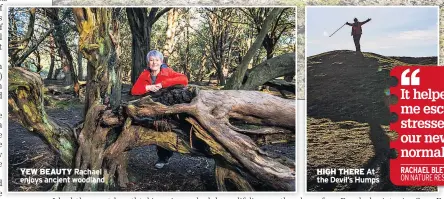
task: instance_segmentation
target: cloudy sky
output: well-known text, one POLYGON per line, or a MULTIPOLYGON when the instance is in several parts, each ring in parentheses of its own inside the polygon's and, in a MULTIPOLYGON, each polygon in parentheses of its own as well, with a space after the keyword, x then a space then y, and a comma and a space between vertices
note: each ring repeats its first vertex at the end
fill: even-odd
POLYGON ((351 26, 346 25, 343 27, 331 37, 328 37, 346 22, 352 23, 355 16, 361 22, 371 17, 371 21, 362 26, 363 32, 361 39, 361 50, 364 52, 372 52, 387 56, 409 56, 413 57, 430 56, 438 56, 438 9, 435 7, 307 7, 306 13, 307 19, 306 20, 307 55, 309 56, 333 50, 355 50, 355 48, 351 34, 351 26))

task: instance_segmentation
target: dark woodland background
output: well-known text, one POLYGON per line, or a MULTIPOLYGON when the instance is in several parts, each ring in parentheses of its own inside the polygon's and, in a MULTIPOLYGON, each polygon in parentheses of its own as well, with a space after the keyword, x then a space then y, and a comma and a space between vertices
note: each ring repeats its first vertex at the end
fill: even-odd
MULTIPOLYGON (((229 78, 238 67, 259 33, 271 8, 186 8, 170 8, 136 9, 121 9, 111 17, 118 23, 118 40, 121 50, 119 57, 122 70, 122 83, 133 83, 142 69, 146 67, 146 53, 150 50, 156 49, 163 53, 167 64, 175 70, 187 75, 191 82, 200 83, 205 83, 212 78, 217 81, 217 86, 224 86, 229 78)), ((22 66, 39 73, 45 79, 65 79, 65 85, 70 85, 78 81, 86 81, 87 69, 87 61, 79 50, 79 35, 71 8, 51 9, 35 9, 32 18, 28 8, 9 8, 9 38, 10 66, 22 66)), ((288 53, 295 53, 295 8, 286 8, 280 12, 277 19, 269 22, 270 26, 260 47, 255 51, 251 61, 247 64, 250 69, 266 60, 288 53)))

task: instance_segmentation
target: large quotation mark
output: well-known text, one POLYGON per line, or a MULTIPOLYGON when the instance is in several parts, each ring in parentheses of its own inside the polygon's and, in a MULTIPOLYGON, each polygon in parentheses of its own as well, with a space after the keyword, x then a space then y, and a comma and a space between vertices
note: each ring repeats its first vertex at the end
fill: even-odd
POLYGON ((410 77, 407 77, 407 76, 410 71, 410 69, 406 69, 406 70, 402 72, 401 79, 401 85, 419 85, 420 83, 420 78, 415 76, 420 72, 420 69, 417 69, 413 71, 410 77))

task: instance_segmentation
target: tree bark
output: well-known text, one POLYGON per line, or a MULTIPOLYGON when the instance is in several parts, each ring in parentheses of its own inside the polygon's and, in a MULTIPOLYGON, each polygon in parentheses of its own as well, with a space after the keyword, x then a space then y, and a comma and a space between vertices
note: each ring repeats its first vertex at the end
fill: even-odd
MULTIPOLYGON (((120 9, 98 8, 74 8, 73 10, 80 35, 79 45, 84 57, 89 61, 85 108, 86 112, 85 121, 79 136, 80 147, 76 154, 76 168, 84 169, 88 168, 93 169, 102 169, 106 175, 111 175, 113 178, 108 178, 106 184, 115 181, 114 177, 119 175, 109 172, 110 164, 125 167, 126 162, 120 163, 107 163, 102 155, 107 141, 107 135, 113 131, 113 127, 105 127, 97 126, 97 122, 101 119, 101 113, 108 107, 113 110, 120 105, 121 92, 120 83, 120 65, 118 55, 120 53, 118 29, 119 28, 116 16, 120 9)), ((100 186, 96 183, 87 183, 83 189, 86 190, 98 190, 100 186)))
POLYGON ((95 103, 104 103, 109 96, 111 96, 113 89, 113 83, 118 81, 118 70, 120 70, 118 57, 116 49, 119 41, 115 31, 115 27, 111 26, 111 23, 116 23, 111 21, 111 17, 112 13, 111 9, 73 9, 76 21, 77 27, 80 33, 79 47, 83 55, 89 61, 88 68, 87 99, 85 111, 95 103), (103 28, 94 28, 99 26, 103 28))
POLYGON ((77 55, 77 59, 78 73, 78 79, 80 80, 84 80, 83 71, 82 60, 83 62, 83 56, 81 52, 82 51, 78 51, 77 55))
POLYGON ((131 81, 133 85, 143 70, 147 67, 146 56, 151 48, 150 44, 152 25, 157 21, 159 17, 172 8, 166 8, 158 12, 158 8, 151 8, 148 16, 147 8, 126 8, 127 16, 129 24, 131 29, 132 37, 132 68, 131 81))
POLYGON ((53 79, 53 74, 55 62, 55 52, 54 50, 55 46, 53 34, 50 34, 49 38, 50 46, 50 66, 48 74, 46 79, 53 79))
POLYGON ((33 53, 36 58, 35 63, 34 63, 36 67, 37 73, 40 73, 42 68, 41 61, 41 59, 40 52, 36 49, 33 53))
POLYGON ((199 70, 195 79, 196 82, 202 82, 204 77, 204 74, 206 70, 207 60, 207 55, 203 50, 202 55, 201 61, 202 60, 200 63, 199 70))
MULTIPOLYGON (((190 56, 190 46, 189 39, 186 39, 185 56, 184 73, 190 81, 191 77, 191 73, 190 56)), ((185 31, 186 37, 184 38, 189 38, 189 26, 187 26, 185 31)), ((187 23, 189 23, 189 15, 187 15, 187 23)))
POLYGON ((271 24, 277 16, 282 10, 281 8, 274 8, 267 17, 264 22, 261 30, 252 46, 250 48, 247 53, 243 58, 241 63, 237 68, 237 69, 233 74, 224 88, 225 89, 231 89, 236 90, 241 89, 243 80, 246 72, 248 68, 248 64, 251 60, 258 49, 260 48, 264 38, 271 26, 271 24))
POLYGON ((145 102, 141 100, 134 103, 130 103, 125 109, 128 115, 132 117, 138 118, 159 116, 165 114, 171 114, 186 113, 196 118, 200 125, 210 133, 220 145, 227 149, 227 152, 249 172, 250 172, 260 180, 269 184, 278 190, 295 190, 294 174, 294 162, 287 160, 283 162, 277 158, 272 158, 260 149, 257 145, 247 134, 267 134, 273 132, 294 132, 295 107, 293 101, 253 91, 222 91, 202 90, 198 94, 190 104, 181 104, 170 106, 170 107, 156 103, 145 102), (261 128, 254 130, 247 130, 235 127, 230 123, 229 119, 237 119, 251 124, 278 127, 287 130, 272 130, 261 128), (273 109, 266 108, 273 107, 273 109))
POLYGON ((163 48, 164 62, 168 64, 168 59, 173 51, 175 43, 175 40, 174 40, 176 32, 178 22, 177 20, 179 16, 179 10, 176 8, 174 8, 168 12, 167 20, 167 24, 166 39, 165 44, 163 48))
POLYGON ((295 53, 288 53, 265 61, 252 69, 248 74, 246 82, 242 85, 240 89, 245 90, 256 90, 260 86, 269 81, 275 78, 287 75, 288 74, 295 74, 295 64, 296 66, 295 57, 295 53))
POLYGON ((46 114, 43 102, 43 84, 39 75, 36 73, 31 72, 21 67, 15 67, 8 70, 8 77, 9 81, 8 92, 9 93, 8 104, 11 109, 13 114, 17 117, 19 122, 30 131, 42 136, 44 139, 61 158, 65 165, 70 166, 74 166, 74 154, 78 147, 75 137, 74 131, 66 124, 54 121, 53 119, 46 114))

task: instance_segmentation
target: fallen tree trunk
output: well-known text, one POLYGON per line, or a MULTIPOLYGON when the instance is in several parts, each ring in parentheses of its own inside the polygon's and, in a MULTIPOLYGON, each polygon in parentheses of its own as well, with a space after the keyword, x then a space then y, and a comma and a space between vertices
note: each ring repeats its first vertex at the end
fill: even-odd
POLYGON ((251 69, 247 76, 246 82, 242 85, 241 89, 246 90, 256 90, 260 86, 271 80, 272 80, 278 77, 284 76, 288 74, 293 74, 294 76, 296 66, 295 57, 295 53, 290 53, 281 55, 265 61, 255 67, 251 69))
MULTIPOLYGON (((284 91, 290 92, 294 94, 295 94, 296 90, 295 83, 289 82, 285 81, 287 80, 274 79, 274 80, 269 81, 262 85, 266 87, 265 88, 269 87, 272 87, 278 90, 282 96, 283 98, 288 99, 288 98, 284 91)), ((264 89, 264 87, 262 88, 263 89, 264 89)))
MULTIPOLYGON (((279 190, 293 190, 295 185, 294 178, 294 167, 282 164, 279 160, 270 157, 258 147, 256 143, 248 136, 242 133, 256 134, 273 133, 272 128, 265 132, 263 128, 248 131, 235 127, 231 124, 229 119, 235 119, 244 121, 250 124, 276 127, 287 129, 289 133, 295 126, 295 104, 291 101, 254 91, 219 91, 205 90, 199 92, 191 103, 168 106, 142 99, 128 104, 125 108, 126 113, 131 117, 153 117, 168 114, 175 114, 186 113, 196 118, 200 125, 204 128, 244 167, 255 176, 279 190)), ((282 129, 275 132, 286 132, 282 129)))
POLYGON ((284 80, 274 79, 276 80, 272 80, 265 83, 264 86, 269 86, 274 88, 280 91, 286 91, 290 92, 294 94, 296 92, 296 88, 294 83, 290 82, 288 82, 284 80))
POLYGON ((251 91, 214 91, 210 90, 202 91, 196 91, 191 102, 167 106, 154 101, 149 96, 123 104, 117 111, 96 101, 90 108, 85 117, 85 122, 76 130, 70 127, 61 125, 46 115, 44 111, 43 102, 42 84, 39 76, 22 68, 10 68, 9 73, 9 104, 14 113, 24 126, 43 136, 49 145, 60 154, 66 164, 78 169, 102 169, 104 175, 91 177, 105 177, 105 184, 67 184, 62 190, 109 190, 112 186, 125 187, 128 180, 127 167, 128 151, 135 147, 150 145, 158 145, 170 150, 185 154, 204 156, 216 159, 216 178, 219 190, 226 190, 225 179, 231 179, 239 190, 251 190, 252 188, 239 170, 245 172, 278 190, 295 190, 295 168, 294 161, 262 151, 258 146, 275 142, 293 142, 295 137, 295 105, 294 100, 288 100, 259 92, 251 91), (238 123, 247 124, 256 128, 246 128, 238 123), (173 119, 163 120, 155 119, 164 117, 173 119))
POLYGON ((40 78, 39 74, 28 71, 24 68, 18 67, 8 69, 8 82, 9 80, 8 92, 9 96, 8 101, 10 113, 16 116, 19 122, 30 131, 34 132, 43 137, 46 142, 58 153, 65 164, 69 166, 73 166, 74 154, 78 146, 74 135, 75 135, 74 131, 67 125, 63 123, 54 121, 52 118, 48 117, 44 109, 43 90, 43 84, 40 78))

